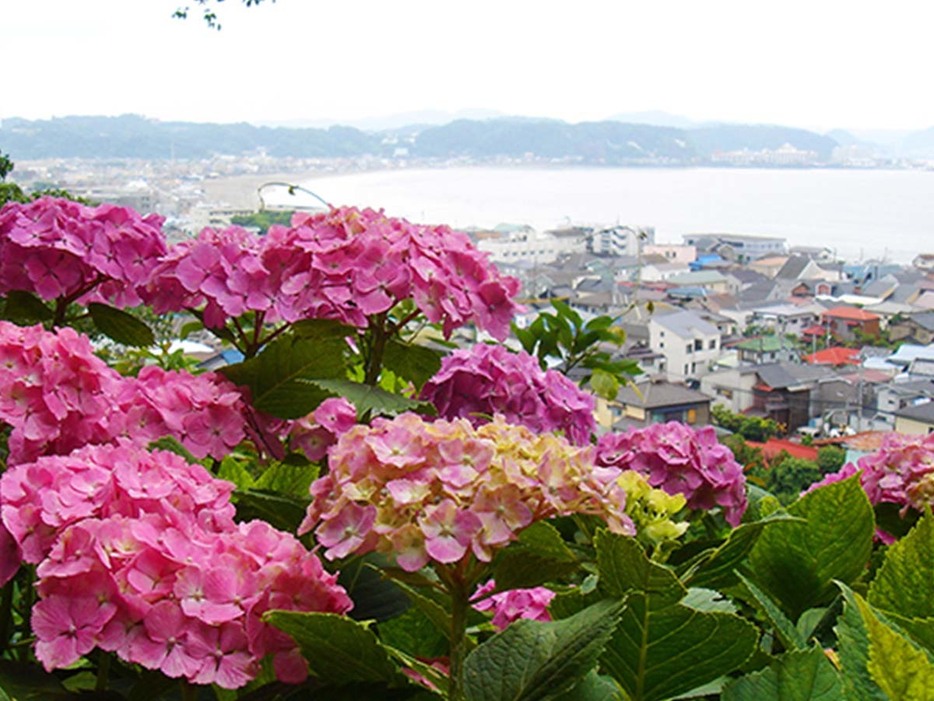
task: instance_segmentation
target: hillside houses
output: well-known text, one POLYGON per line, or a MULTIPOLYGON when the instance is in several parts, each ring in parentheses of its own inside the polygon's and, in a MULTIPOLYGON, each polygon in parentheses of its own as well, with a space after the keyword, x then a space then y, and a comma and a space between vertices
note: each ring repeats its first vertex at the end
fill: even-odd
MULTIPOLYGON (((654 398, 623 394, 616 405, 614 422, 632 425, 661 412, 652 403, 696 392, 733 411, 777 420, 790 432, 806 427, 817 431, 922 430, 927 412, 918 408, 934 400, 927 383, 934 383, 934 270, 926 267, 928 258, 918 258, 922 265, 914 268, 881 262, 845 265, 833 261, 825 249, 800 247, 789 255, 780 239, 713 234, 686 236, 684 244, 647 243, 636 255, 599 255, 587 251, 559 256, 552 262, 536 261, 533 269, 511 262, 526 282, 532 308, 548 305, 548 298, 561 297, 583 316, 609 314, 627 332, 627 341, 618 355, 637 361, 645 374, 639 380, 654 398)), ((707 421, 705 411, 691 413, 693 421, 707 421)))

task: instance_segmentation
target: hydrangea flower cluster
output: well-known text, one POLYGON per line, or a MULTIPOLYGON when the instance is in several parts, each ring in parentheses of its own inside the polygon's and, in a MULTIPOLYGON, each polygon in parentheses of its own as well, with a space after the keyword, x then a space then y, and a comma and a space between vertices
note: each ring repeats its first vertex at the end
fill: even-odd
POLYGON ((627 494, 616 482, 620 470, 593 468, 593 449, 576 447, 554 434, 535 434, 527 428, 506 423, 501 417, 476 428, 464 419, 429 422, 409 412, 391 420, 377 419, 370 426, 358 425, 342 435, 330 452, 329 473, 311 484, 312 501, 299 532, 315 531, 318 542, 326 548, 324 556, 333 559, 375 550, 394 555, 400 567, 413 572, 431 562, 452 564, 471 554, 482 562, 490 561, 495 550, 514 540, 520 530, 537 521, 577 512, 603 517, 611 531, 632 536, 635 530, 625 511, 627 494))
POLYGON ((556 593, 544 587, 515 589, 491 594, 496 588, 495 580, 490 580, 485 584, 479 587, 471 598, 473 608, 479 611, 493 611, 492 625, 499 630, 503 630, 516 620, 523 619, 542 621, 550 621, 551 617, 547 609, 556 593))
POLYGON ((144 368, 137 378, 124 378, 94 355, 89 339, 66 327, 52 333, 39 326, 21 327, 0 320, 0 420, 13 427, 9 440, 9 464, 14 464, 50 454, 66 454, 83 445, 109 443, 121 437, 143 445, 163 436, 173 436, 196 457, 223 457, 244 438, 245 408, 240 392, 228 380, 211 372, 196 376, 183 372, 168 372, 155 367, 144 368))
POLYGON ((606 434, 599 439, 597 447, 597 464, 635 471, 646 476, 651 486, 660 488, 669 494, 683 494, 690 509, 707 510, 720 506, 727 521, 734 526, 738 525, 747 506, 743 468, 736 461, 730 450, 718 442, 713 428, 709 426, 696 430, 678 422, 669 422, 621 433, 606 434))
POLYGON ((632 470, 627 470, 620 475, 616 482, 627 492, 626 512, 635 524, 639 538, 654 546, 679 538, 690 527, 687 522, 675 522, 674 517, 685 507, 687 501, 683 494, 669 494, 661 489, 652 488, 645 476, 632 470))
POLYGON ((263 239, 235 226, 222 230, 204 228, 195 239, 177 243, 164 255, 155 267, 144 292, 145 300, 159 313, 204 307, 204 322, 209 328, 223 327, 229 317, 237 317, 248 311, 271 312, 270 321, 276 320, 274 305, 277 281, 263 265, 261 249, 263 239))
POLYGON ((891 433, 884 435, 880 451, 858 458, 858 467, 850 463, 810 487, 807 492, 827 484, 840 481, 859 473, 861 485, 872 504, 891 503, 902 507, 905 512, 909 507, 921 511, 930 506, 934 506, 934 434, 922 435, 910 435, 891 433))
POLYGON ((108 204, 92 207, 61 198, 44 197, 26 204, 8 203, 0 212, 0 296, 14 290, 33 292, 44 300, 74 297, 80 302, 109 301, 122 307, 141 304, 135 288, 146 282, 156 261, 166 250, 161 217, 153 214, 144 218, 133 210, 108 204))
POLYGON ((506 336, 516 306, 512 299, 519 289, 517 279, 501 276, 465 235, 443 226, 432 227, 412 224, 369 209, 337 208, 322 214, 296 214, 291 227, 273 226, 265 237, 255 236, 235 227, 224 231, 204 230, 196 240, 177 245, 161 260, 147 287, 146 297, 158 313, 205 305, 205 322, 214 327, 246 311, 263 312, 267 320, 292 322, 310 318, 332 318, 361 329, 367 325, 367 318, 387 311, 409 297, 432 323, 442 323, 446 333, 471 320, 500 339, 506 336))
POLYGON ((88 339, 67 327, 55 333, 46 332, 41 326, 21 327, 0 320, 0 420, 11 426, 8 463, 12 464, 33 459, 43 454, 63 454, 88 443, 102 443, 111 439, 110 421, 113 411, 112 399, 118 392, 123 379, 95 355, 88 339))
POLYGON ((575 445, 587 445, 596 427, 594 416, 595 399, 561 373, 553 370, 543 371, 535 358, 524 351, 512 353, 503 346, 478 344, 470 348, 456 351, 443 359, 440 370, 423 386, 421 398, 432 403, 444 418, 467 418, 477 426, 495 414, 501 414, 507 421, 525 426, 537 432, 560 431, 575 445))
POLYGON ((48 670, 68 665, 97 647, 117 654, 121 659, 197 683, 232 688, 243 686, 258 673, 260 660, 271 653, 278 676, 285 681, 301 681, 308 671, 292 639, 261 621, 263 612, 275 609, 346 613, 352 604, 334 576, 323 571, 320 561, 291 536, 277 531, 262 520, 236 525, 229 497, 234 485, 215 479, 205 469, 169 452, 150 452, 125 444, 114 446, 88 446, 67 456, 50 456, 12 468, 2 477, 2 521, 22 549, 24 561, 37 565, 39 601, 33 611, 32 625, 37 638, 36 655, 48 670))
POLYGON ((310 415, 291 423, 288 434, 291 447, 302 453, 311 461, 318 461, 326 456, 328 448, 336 442, 339 436, 355 425, 357 416, 355 407, 348 401, 341 397, 325 399, 310 415))
POLYGON ((241 394, 229 380, 215 373, 192 374, 180 371, 167 371, 155 366, 147 366, 142 369, 136 378, 125 378, 116 400, 118 410, 112 422, 112 433, 144 445, 163 436, 172 436, 197 458, 211 457, 221 459, 243 440, 245 433, 244 415, 246 408, 241 394))

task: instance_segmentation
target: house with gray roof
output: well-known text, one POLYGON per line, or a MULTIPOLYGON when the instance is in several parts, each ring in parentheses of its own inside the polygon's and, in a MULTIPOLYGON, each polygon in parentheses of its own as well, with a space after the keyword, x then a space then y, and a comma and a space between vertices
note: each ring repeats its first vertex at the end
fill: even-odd
POLYGON ((660 380, 647 380, 639 381, 635 386, 628 386, 621 388, 610 408, 614 420, 613 429, 620 430, 645 427, 652 424, 676 421, 695 426, 702 426, 710 424, 710 411, 711 397, 684 385, 660 380))
POLYGON ((899 410, 895 416, 895 432, 913 435, 926 435, 934 433, 934 402, 930 401, 899 410))

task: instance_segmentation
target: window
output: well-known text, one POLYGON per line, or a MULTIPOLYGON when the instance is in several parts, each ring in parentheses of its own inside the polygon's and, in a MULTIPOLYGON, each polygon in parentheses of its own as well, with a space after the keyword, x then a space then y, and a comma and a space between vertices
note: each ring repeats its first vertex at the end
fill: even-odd
POLYGON ((714 339, 710 339, 709 344, 709 349, 716 349, 717 347, 717 341, 714 337, 714 339))
POLYGON ((691 424, 695 424, 697 421, 697 410, 693 408, 687 410, 686 415, 686 423, 691 424))
POLYGON ((684 365, 684 370, 683 375, 686 376, 689 374, 689 365, 687 364, 684 365))
POLYGON ((686 352, 687 354, 691 354, 693 350, 693 344, 688 344, 686 347, 686 352))
POLYGON ((702 351, 703 349, 703 339, 695 339, 694 344, 694 350, 697 351, 702 351))

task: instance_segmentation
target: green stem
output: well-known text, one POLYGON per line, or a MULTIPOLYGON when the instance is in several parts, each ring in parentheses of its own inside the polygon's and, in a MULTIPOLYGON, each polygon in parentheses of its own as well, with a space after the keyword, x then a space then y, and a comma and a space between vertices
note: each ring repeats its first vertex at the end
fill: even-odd
POLYGON ((110 654, 102 653, 99 658, 99 663, 95 686, 95 692, 102 692, 106 690, 108 685, 108 681, 111 664, 111 658, 110 654))
POLYGON ((389 335, 385 329, 386 312, 371 318, 370 323, 371 341, 366 364, 366 371, 363 383, 374 387, 378 382, 382 367, 382 362, 389 335))
POLYGON ((15 581, 11 579, 3 588, 0 597, 0 653, 6 650, 10 641, 11 628, 12 622, 12 609, 15 581))
POLYGON ((458 579, 454 579, 450 588, 451 602, 451 626, 450 645, 449 698, 453 701, 461 701, 465 698, 462 686, 463 669, 467 651, 466 638, 467 617, 469 609, 469 593, 458 579))

